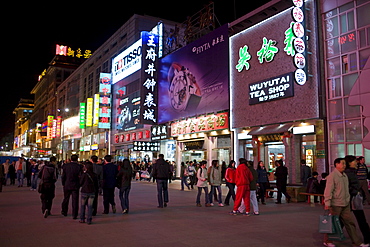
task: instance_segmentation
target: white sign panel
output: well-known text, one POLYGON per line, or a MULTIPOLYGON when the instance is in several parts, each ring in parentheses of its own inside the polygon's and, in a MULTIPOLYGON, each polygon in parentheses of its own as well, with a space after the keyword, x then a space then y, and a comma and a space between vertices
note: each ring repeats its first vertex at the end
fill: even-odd
POLYGON ((113 57, 112 68, 112 84, 114 84, 135 72, 141 69, 141 65, 142 45, 142 40, 140 39, 127 49, 114 58, 113 57))

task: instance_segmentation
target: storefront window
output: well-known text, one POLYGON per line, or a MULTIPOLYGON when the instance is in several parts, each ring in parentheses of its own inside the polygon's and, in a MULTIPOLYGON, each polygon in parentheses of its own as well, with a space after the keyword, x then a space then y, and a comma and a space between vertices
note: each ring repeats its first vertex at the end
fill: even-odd
POLYGON ((356 105, 357 106, 352 106, 348 104, 348 98, 345 98, 344 101, 344 113, 347 119, 349 118, 353 118, 360 117, 361 115, 360 106, 356 105))
POLYGON ((351 11, 341 15, 340 16, 341 30, 341 34, 345 33, 354 29, 354 13, 355 12, 351 11))
POLYGON ((362 144, 347 144, 347 155, 361 156, 362 154, 362 144))
POLYGON ((344 96, 349 95, 353 86, 355 82, 358 77, 358 74, 356 73, 352 74, 351 74, 343 76, 343 90, 344 96))
POLYGON ((329 128, 330 140, 331 143, 340 142, 344 142, 344 131, 343 122, 333 122, 329 124, 329 128))
POLYGON ((328 80, 329 82, 329 97, 332 98, 341 97, 341 81, 340 77, 336 78, 333 78, 328 80))
POLYGON ((344 144, 331 144, 330 147, 331 159, 329 160, 330 164, 331 165, 332 165, 335 159, 339 157, 345 157, 345 151, 344 144))
POLYGON ((362 48, 370 45, 370 28, 368 27, 369 28, 365 28, 359 31, 360 41, 360 48, 362 48))
POLYGON ((340 59, 338 58, 333 59, 329 60, 327 65, 328 71, 328 76, 330 77, 338 75, 340 75, 341 72, 340 67, 340 59))
POLYGON ((349 120, 345 121, 346 129, 345 127, 346 133, 346 141, 349 142, 361 141, 362 139, 361 122, 360 118, 359 120, 349 120))
POLYGON ((365 26, 370 24, 370 14, 369 16, 370 10, 370 3, 367 4, 362 6, 358 8, 357 9, 357 24, 358 28, 365 26))
POLYGON ((342 108, 342 99, 336 99, 338 100, 333 100, 329 101, 329 119, 331 120, 335 120, 342 119, 343 115, 342 108))
POLYGON ((370 49, 364 49, 366 50, 361 50, 359 53, 359 61, 360 69, 364 69, 363 68, 365 65, 370 55, 370 49))
POLYGON ((285 146, 281 143, 271 144, 273 143, 266 145, 268 155, 269 163, 269 169, 274 169, 275 167, 275 161, 282 159, 284 162, 285 160, 285 146))
POLYGON ((334 56, 339 54, 339 47, 338 38, 333 38, 335 39, 331 39, 326 42, 327 46, 327 56, 330 57, 334 56))
POLYGON ((338 17, 336 17, 326 20, 326 37, 327 39, 335 37, 339 35, 338 22, 338 17))

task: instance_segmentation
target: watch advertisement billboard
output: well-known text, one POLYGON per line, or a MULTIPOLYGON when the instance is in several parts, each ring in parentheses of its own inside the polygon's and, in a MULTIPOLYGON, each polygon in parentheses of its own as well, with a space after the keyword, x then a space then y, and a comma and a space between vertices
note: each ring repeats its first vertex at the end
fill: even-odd
POLYGON ((173 53, 159 60, 159 65, 160 71, 158 75, 159 86, 158 91, 158 102, 160 111, 158 111, 158 122, 159 124, 178 119, 203 114, 225 110, 229 108, 228 73, 228 49, 229 45, 228 38, 228 27, 225 25, 204 36, 173 53))

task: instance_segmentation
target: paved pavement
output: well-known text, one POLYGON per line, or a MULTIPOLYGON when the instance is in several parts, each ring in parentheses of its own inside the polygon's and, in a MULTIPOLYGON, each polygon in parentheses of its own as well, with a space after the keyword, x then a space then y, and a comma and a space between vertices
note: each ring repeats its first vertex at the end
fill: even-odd
MULTIPOLYGON (((91 225, 82 224, 72 218, 70 211, 67 217, 61 216, 62 188, 59 180, 51 216, 45 219, 41 213, 41 204, 38 192, 30 191, 28 187, 5 186, 0 194, 0 247, 17 246, 50 246, 54 247, 77 246, 202 246, 300 246, 322 246, 322 234, 318 233, 318 216, 323 213, 323 206, 304 203, 293 203, 276 205, 274 199, 267 199, 267 205, 260 205, 260 215, 247 217, 242 215, 232 216, 228 214, 232 207, 220 207, 216 206, 209 208, 204 207, 199 208, 195 206, 196 190, 186 191, 180 191, 179 180, 170 184, 170 201, 167 208, 157 209, 156 185, 148 182, 133 182, 130 197, 130 214, 122 216, 117 189, 116 194, 117 214, 102 215, 102 197, 99 197, 98 215, 94 217, 91 225)), ((348 239, 342 243, 337 242, 337 246, 352 246, 348 239)), ((365 206, 365 213, 370 223, 370 206, 365 206)), ((224 197, 227 190, 223 185, 224 197)))

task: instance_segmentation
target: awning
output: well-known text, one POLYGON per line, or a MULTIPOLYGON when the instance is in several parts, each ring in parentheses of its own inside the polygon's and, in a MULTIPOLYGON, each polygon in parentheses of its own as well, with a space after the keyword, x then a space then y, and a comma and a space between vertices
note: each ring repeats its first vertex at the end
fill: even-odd
POLYGON ((284 123, 286 124, 271 125, 260 127, 253 127, 248 134, 249 135, 263 135, 272 134, 283 133, 288 131, 293 127, 293 123, 284 123))

